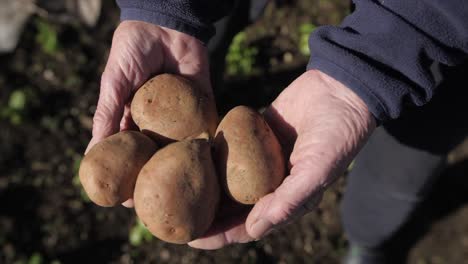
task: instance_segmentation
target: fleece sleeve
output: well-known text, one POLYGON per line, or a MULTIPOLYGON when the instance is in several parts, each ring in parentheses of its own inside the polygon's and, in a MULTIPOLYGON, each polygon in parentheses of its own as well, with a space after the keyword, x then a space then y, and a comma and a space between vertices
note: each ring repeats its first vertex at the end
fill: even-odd
POLYGON ((434 69, 443 66, 457 66, 466 61, 468 52, 468 1, 464 0, 354 0, 356 10, 346 18, 340 26, 322 26, 312 33, 309 44, 311 51, 311 57, 308 65, 308 69, 318 69, 330 75, 357 93, 365 102, 370 110, 379 121, 397 118, 405 109, 423 105, 431 99, 437 86, 434 69))
POLYGON ((206 43, 215 33, 213 23, 227 14, 234 4, 235 0, 221 0, 217 1, 201 0, 194 1, 192 0, 116 0, 117 3, 121 10, 121 20, 136 20, 148 22, 180 31, 186 33, 195 37, 206 43))

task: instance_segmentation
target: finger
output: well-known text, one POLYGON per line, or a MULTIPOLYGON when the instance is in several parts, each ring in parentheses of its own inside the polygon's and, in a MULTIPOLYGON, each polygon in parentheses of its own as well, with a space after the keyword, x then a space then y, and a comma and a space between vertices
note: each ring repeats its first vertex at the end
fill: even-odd
POLYGON ((116 71, 107 68, 101 79, 101 87, 97 107, 93 119, 93 127, 92 134, 93 136, 89 144, 85 153, 87 153, 92 146, 103 139, 118 132, 120 128, 120 124, 124 111, 126 100, 129 98, 128 89, 125 89, 127 84, 124 81, 124 77, 116 71))
POLYGON ((210 250, 220 248, 233 243, 244 243, 252 241, 254 239, 248 235, 245 228, 245 220, 252 207, 250 206, 242 205, 230 199, 226 194, 221 197, 221 205, 213 224, 203 237, 189 243, 189 246, 196 248, 210 250))
MULTIPOLYGON (((127 104, 124 109, 124 113, 120 123, 120 131, 131 130, 138 130, 138 128, 134 122, 131 116, 130 110, 130 106, 127 104)), ((122 203, 123 206, 129 208, 133 208, 134 206, 134 202, 132 198, 129 199, 122 203)))
POLYGON ((224 232, 218 233, 197 239, 188 243, 188 245, 194 248, 202 249, 207 250, 211 250, 218 249, 231 244, 236 243, 245 243, 255 240, 247 233, 244 220, 243 222, 231 227, 230 229, 224 232))
POLYGON ((257 239, 269 234, 274 229, 280 227, 293 221, 301 217, 305 214, 316 208, 322 196, 320 184, 312 182, 309 175, 296 175, 292 174, 286 178, 285 182, 274 192, 266 196, 259 200, 248 217, 246 223, 247 231, 250 236, 257 239))
POLYGON ((294 142, 290 159, 291 169, 290 174, 274 192, 264 197, 255 205, 246 222, 247 233, 254 238, 260 238, 273 228, 280 226, 310 211, 321 198, 322 193, 338 176, 342 175, 348 165, 366 141, 375 125, 373 119, 366 106, 359 98, 346 87, 336 81, 322 78, 317 72, 309 71, 297 79, 273 102, 270 111, 275 110, 274 115, 267 111, 266 116, 276 129, 282 141, 288 125, 295 128, 298 136, 294 142))
MULTIPOLYGON (((266 112, 266 118, 279 132, 279 137, 287 141, 294 140, 289 144, 293 145, 292 152, 289 161, 291 169, 290 174, 275 191, 259 200, 248 217, 246 223, 247 231, 251 237, 260 238, 274 228, 285 224, 303 215, 313 209, 321 197, 323 191, 341 172, 343 166, 347 161, 342 157, 348 152, 345 146, 349 145, 346 136, 342 136, 343 131, 338 131, 331 129, 323 129, 328 127, 325 122, 320 122, 314 119, 307 123, 308 127, 302 126, 302 130, 297 132, 298 137, 294 138, 295 131, 288 128, 288 124, 284 120, 281 111, 287 108, 277 106, 283 103, 275 101, 272 106, 266 112), (290 133, 290 138, 283 136, 290 133)), ((301 128, 296 123, 295 127, 301 128)))
POLYGON ((289 157, 292 151, 292 149, 297 138, 297 132, 295 128, 291 126, 288 122, 286 122, 278 111, 273 107, 268 107, 263 113, 265 120, 273 131, 277 138, 281 139, 280 143, 285 157, 289 157))
POLYGON ((130 109, 130 105, 128 103, 126 106, 125 104, 124 112, 123 116, 120 122, 120 131, 132 130, 136 130, 140 129, 138 127, 133 120, 130 109))
POLYGON ((134 206, 134 202, 132 198, 129 199, 122 203, 123 206, 129 208, 133 208, 134 206))

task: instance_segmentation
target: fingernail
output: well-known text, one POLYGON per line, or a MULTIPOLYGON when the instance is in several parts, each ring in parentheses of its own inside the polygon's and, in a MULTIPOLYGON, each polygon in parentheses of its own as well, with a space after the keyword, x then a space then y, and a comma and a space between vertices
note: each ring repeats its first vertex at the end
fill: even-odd
POLYGON ((125 201, 122 203, 123 206, 128 208, 132 208, 134 207, 134 203, 133 199, 129 199, 125 201))
POLYGON ((86 155, 92 147, 94 144, 94 140, 96 139, 92 138, 89 143, 86 149, 84 154, 86 155))
POLYGON ((269 221, 264 219, 260 219, 258 220, 252 224, 251 229, 251 236, 258 239, 267 235, 273 230, 273 224, 269 221))

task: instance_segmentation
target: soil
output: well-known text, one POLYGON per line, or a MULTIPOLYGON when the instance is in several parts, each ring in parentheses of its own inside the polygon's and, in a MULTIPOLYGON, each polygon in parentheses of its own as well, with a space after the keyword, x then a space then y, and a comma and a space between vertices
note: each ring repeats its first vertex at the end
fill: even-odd
MULTIPOLYGON (((218 251, 200 251, 185 246, 167 244, 156 239, 136 246, 129 243, 129 232, 136 222, 134 210, 121 207, 103 208, 94 205, 85 199, 76 176, 78 164, 91 136, 92 119, 99 92, 99 83, 109 50, 113 31, 118 23, 118 11, 113 1, 104 1, 104 10, 96 27, 90 29, 73 19, 65 21, 35 16, 30 19, 15 52, 0 56, 0 110, 9 106, 9 99, 14 92, 21 91, 25 99, 25 105, 14 111, 20 120, 13 121, 4 115, 0 121, 0 263, 227 263, 338 263, 346 252, 347 240, 340 223, 339 204, 347 177, 342 177, 326 194, 318 209, 299 220, 257 242, 229 246, 218 251), (37 41, 39 21, 46 21, 57 32, 58 46, 54 52, 47 52, 37 41)), ((345 1, 298 0, 273 2, 266 8, 264 16, 246 30, 248 44, 262 50, 256 58, 253 73, 243 77, 226 75, 224 88, 216 91, 221 113, 238 104, 246 104, 258 108, 267 106, 287 84, 304 71, 307 57, 298 50, 298 26, 311 22, 316 25, 338 23, 348 11, 349 3, 345 1)), ((398 243, 411 263, 465 263, 468 258, 468 216, 467 197, 468 143, 455 150, 450 157, 451 164, 426 203, 424 203, 404 230, 398 243)))

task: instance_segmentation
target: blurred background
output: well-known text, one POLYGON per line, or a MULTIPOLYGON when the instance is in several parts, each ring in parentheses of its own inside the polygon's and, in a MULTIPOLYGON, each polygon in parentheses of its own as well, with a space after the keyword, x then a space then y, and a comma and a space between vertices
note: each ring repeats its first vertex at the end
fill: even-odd
MULTIPOLYGON (((81 188, 77 173, 82 154, 91 136, 92 118, 98 98, 100 77, 108 55, 113 31, 118 23, 119 11, 113 1, 37 0, 0 0, 0 263, 23 263, 27 264, 64 263, 338 263, 346 251, 347 241, 340 223, 339 204, 347 177, 342 177, 326 194, 318 209, 296 222, 258 242, 231 246, 215 251, 202 251, 183 246, 166 244, 151 236, 136 219, 133 210, 122 208, 100 208, 91 203, 81 188)), ((342 0, 290 0, 286 1, 270 1, 260 18, 229 39, 226 51, 213 54, 213 60, 220 60, 224 68, 215 92, 220 113, 224 113, 235 105, 244 104, 259 109, 266 106, 296 77, 305 70, 309 52, 307 42, 309 34, 318 26, 324 24, 337 24, 349 12, 350 2, 342 0)), ((401 254, 408 257, 410 263, 468 263, 468 145, 466 141, 449 155, 450 167, 446 170, 428 199, 420 208, 395 241, 401 254)))

